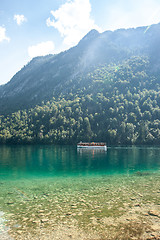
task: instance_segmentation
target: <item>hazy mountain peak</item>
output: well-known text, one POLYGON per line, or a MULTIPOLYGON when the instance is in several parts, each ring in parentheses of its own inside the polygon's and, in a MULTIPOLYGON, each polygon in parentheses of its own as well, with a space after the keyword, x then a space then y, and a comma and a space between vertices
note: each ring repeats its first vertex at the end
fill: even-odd
POLYGON ((81 41, 80 39, 80 42, 89 41, 94 39, 98 37, 100 34, 97 30, 93 29, 87 33, 82 39, 81 41))

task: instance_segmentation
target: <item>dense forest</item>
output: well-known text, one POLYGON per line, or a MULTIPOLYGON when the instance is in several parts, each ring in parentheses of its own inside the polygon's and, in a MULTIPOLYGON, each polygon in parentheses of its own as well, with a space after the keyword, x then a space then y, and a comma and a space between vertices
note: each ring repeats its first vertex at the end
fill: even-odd
POLYGON ((80 141, 105 141, 108 145, 139 144, 160 144, 160 83, 159 74, 152 70, 150 60, 146 56, 142 57, 131 57, 120 64, 101 65, 90 72, 79 74, 74 82, 67 80, 67 85, 71 85, 69 92, 63 92, 57 96, 52 97, 50 101, 44 101, 32 108, 20 110, 9 114, 0 116, 0 143, 30 143, 75 144, 80 141))

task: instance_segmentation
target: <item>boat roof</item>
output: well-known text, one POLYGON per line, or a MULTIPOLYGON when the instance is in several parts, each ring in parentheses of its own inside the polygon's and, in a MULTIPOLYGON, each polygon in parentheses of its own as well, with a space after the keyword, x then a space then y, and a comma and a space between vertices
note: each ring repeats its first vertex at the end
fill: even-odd
POLYGON ((104 142, 79 142, 81 143, 77 143, 80 144, 107 144, 104 142))

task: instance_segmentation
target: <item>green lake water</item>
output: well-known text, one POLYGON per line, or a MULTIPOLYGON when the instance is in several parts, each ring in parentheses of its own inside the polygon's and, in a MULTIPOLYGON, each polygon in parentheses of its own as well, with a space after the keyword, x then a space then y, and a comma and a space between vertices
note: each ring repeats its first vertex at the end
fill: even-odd
POLYGON ((77 150, 75 146, 13 146, 0 146, 0 180, 17 180, 22 178, 25 179, 32 178, 63 177, 76 176, 74 177, 82 176, 99 175, 103 175, 128 174, 132 174, 138 171, 156 171, 160 169, 160 148, 131 147, 123 148, 118 147, 110 148, 106 151, 100 150, 77 150))
MULTIPOLYGON (((45 146, 38 145, 34 146, 0 146, 0 211, 5 213, 5 218, 9 221, 7 223, 13 232, 19 231, 20 228, 25 233, 26 229, 35 229, 35 225, 38 226, 42 213, 50 222, 54 214, 54 225, 52 219, 52 226, 57 224, 60 220, 66 222, 70 216, 80 225, 86 226, 95 216, 101 219, 108 217, 114 217, 121 216, 124 212, 125 205, 132 207, 134 196, 140 196, 135 201, 142 204, 150 203, 157 205, 160 201, 159 195, 160 191, 160 148, 156 147, 116 147, 110 148, 106 151, 100 150, 77 150, 76 146, 45 146)), ((106 227, 104 224, 99 224, 99 229, 106 227)))

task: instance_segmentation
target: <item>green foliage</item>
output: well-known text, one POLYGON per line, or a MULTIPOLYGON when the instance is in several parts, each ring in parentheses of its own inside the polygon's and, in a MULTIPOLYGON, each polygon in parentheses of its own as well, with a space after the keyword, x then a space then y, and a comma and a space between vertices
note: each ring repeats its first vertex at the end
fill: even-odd
POLYGON ((102 66, 87 74, 78 75, 75 82, 71 87, 70 92, 64 93, 48 101, 27 110, 18 111, 7 116, 0 116, 0 143, 38 143, 71 144, 75 144, 80 141, 104 141, 110 144, 160 144, 160 84, 159 75, 155 76, 151 73, 148 59, 144 57, 133 57, 121 64, 117 65, 102 66))

